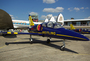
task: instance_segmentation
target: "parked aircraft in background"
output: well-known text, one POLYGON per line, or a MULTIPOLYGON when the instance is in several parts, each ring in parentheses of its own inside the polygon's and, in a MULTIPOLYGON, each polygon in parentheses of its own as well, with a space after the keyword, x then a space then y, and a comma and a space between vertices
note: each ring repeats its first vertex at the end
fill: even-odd
POLYGON ((62 27, 64 24, 64 18, 62 14, 60 13, 58 16, 56 21, 59 23, 61 23, 62 27))
POLYGON ((55 18, 52 16, 49 21, 48 17, 47 19, 46 17, 45 22, 51 21, 53 22, 57 22, 62 25, 61 26, 65 25, 64 24, 64 18, 62 14, 60 13, 57 17, 56 21, 55 18))
MULTIPOLYGON (((30 40, 31 44, 33 40, 32 38, 32 35, 36 35, 44 37, 48 37, 47 42, 49 43, 51 39, 52 38, 56 38, 63 39, 63 44, 60 49, 63 51, 65 48, 65 39, 75 40, 88 41, 90 40, 86 37, 78 33, 71 30, 66 29, 61 26, 61 25, 56 22, 48 21, 50 22, 45 22, 41 24, 35 25, 34 24, 32 20, 30 14, 29 17, 30 26, 32 26, 31 29, 30 27, 27 33, 23 32, 1 32, 4 34, 26 34, 30 35, 30 40), (31 25, 31 24, 32 24, 33 25, 31 25)), ((8 44, 7 42, 6 44, 8 44)))
POLYGON ((49 21, 47 17, 44 22, 48 22, 49 21))
POLYGON ((50 21, 55 22, 56 22, 55 18, 52 16, 50 19, 50 21))
MULTIPOLYGON (((21 20, 12 20, 14 27, 15 28, 28 28, 29 26, 29 21, 21 20)), ((33 21, 34 25, 41 24, 43 22, 34 22, 33 21)))
POLYGON ((75 29, 75 27, 71 24, 70 23, 71 30, 72 30, 79 33, 84 34, 90 34, 90 30, 88 29, 83 28, 75 29))

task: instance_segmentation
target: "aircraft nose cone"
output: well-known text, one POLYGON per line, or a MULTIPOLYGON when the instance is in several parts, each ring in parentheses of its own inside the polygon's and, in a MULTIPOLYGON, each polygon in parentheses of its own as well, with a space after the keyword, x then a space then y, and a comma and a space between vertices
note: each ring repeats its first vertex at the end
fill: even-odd
POLYGON ((82 41, 89 41, 89 39, 85 36, 76 32, 72 31, 71 32, 70 34, 74 36, 72 37, 82 41))
POLYGON ((74 31, 62 28, 60 30, 61 34, 64 34, 62 36, 66 37, 67 39, 76 40, 85 41, 89 41, 89 39, 85 36, 79 33, 75 32, 74 31))
POLYGON ((82 35, 84 37, 80 37, 84 40, 82 41, 90 41, 88 38, 82 35))

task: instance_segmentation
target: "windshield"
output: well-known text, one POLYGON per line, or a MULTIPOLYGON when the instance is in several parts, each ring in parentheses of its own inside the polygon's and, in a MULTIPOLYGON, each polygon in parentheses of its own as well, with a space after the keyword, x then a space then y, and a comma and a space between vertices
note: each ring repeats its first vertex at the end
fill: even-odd
POLYGON ((41 25, 44 27, 46 27, 46 22, 45 22, 41 25))
POLYGON ((52 28, 53 28, 53 24, 54 26, 53 22, 48 22, 47 25, 47 27, 52 28))
POLYGON ((61 24, 60 24, 56 22, 50 22, 52 21, 48 22, 46 24, 46 22, 42 24, 42 26, 50 28, 61 28, 61 24))

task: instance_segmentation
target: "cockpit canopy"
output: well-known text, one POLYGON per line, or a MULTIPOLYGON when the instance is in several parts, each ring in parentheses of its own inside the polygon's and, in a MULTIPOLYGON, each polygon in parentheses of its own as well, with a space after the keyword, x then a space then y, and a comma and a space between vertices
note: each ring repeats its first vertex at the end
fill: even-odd
POLYGON ((56 22, 50 22, 52 21, 48 22, 44 22, 42 25, 43 27, 54 28, 61 28, 62 27, 61 24, 60 24, 56 22))

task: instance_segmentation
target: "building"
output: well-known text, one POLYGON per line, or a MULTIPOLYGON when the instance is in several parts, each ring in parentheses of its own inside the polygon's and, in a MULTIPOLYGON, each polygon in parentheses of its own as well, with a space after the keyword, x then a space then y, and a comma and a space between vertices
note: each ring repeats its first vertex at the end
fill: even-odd
POLYGON ((70 24, 73 24, 75 26, 90 26, 90 19, 72 19, 70 20, 64 20, 64 26, 70 26, 70 24))

